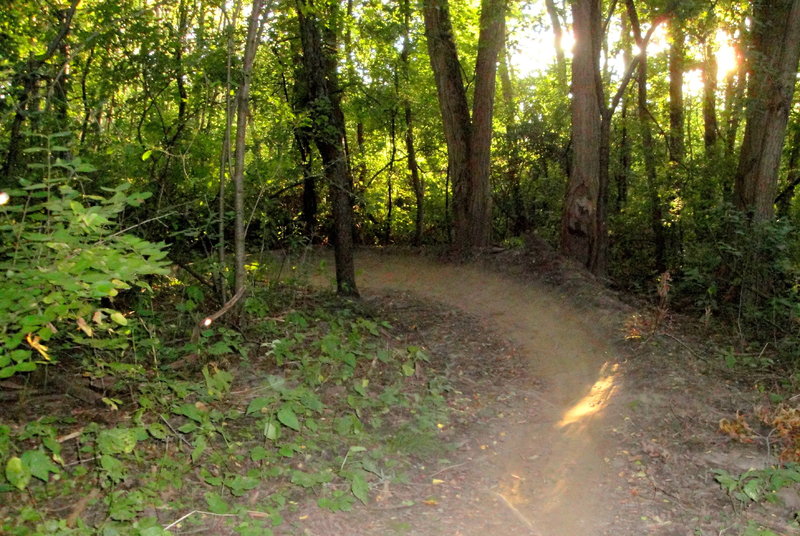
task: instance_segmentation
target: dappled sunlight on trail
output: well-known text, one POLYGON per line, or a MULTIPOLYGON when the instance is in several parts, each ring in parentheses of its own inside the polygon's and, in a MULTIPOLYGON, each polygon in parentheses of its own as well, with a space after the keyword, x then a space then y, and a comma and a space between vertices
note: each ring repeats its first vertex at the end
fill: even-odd
POLYGON ((565 413, 558 426, 563 427, 579 422, 586 417, 594 414, 601 410, 609 401, 615 389, 615 380, 619 365, 615 363, 612 365, 606 362, 601 370, 603 374, 592 387, 589 393, 585 396, 565 413), (606 369, 611 369, 607 372, 606 373, 606 369))

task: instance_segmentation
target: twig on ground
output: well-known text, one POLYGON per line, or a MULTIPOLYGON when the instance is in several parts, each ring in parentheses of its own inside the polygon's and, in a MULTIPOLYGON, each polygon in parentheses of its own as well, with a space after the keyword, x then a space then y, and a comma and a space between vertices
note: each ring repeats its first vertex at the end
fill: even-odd
POLYGON ((235 517, 239 514, 219 514, 206 511, 198 510, 193 510, 182 516, 178 519, 164 527, 164 531, 168 531, 186 519, 190 517, 195 514, 200 514, 212 516, 223 517, 235 517))
POLYGON ((694 356, 699 359, 705 362, 709 362, 707 358, 698 354, 687 344, 681 340, 677 337, 669 333, 661 331, 661 334, 668 337, 672 339, 678 343, 682 346, 694 356))
POLYGON ((191 449, 195 448, 178 432, 175 429, 167 419, 162 415, 160 417, 173 433, 177 437, 187 446, 191 449))
POLYGON ((533 523, 529 520, 507 499, 501 494, 491 490, 489 490, 489 494, 490 493, 500 498, 505 505, 514 513, 518 520, 528 528, 532 536, 541 536, 539 532, 534 528, 533 523))

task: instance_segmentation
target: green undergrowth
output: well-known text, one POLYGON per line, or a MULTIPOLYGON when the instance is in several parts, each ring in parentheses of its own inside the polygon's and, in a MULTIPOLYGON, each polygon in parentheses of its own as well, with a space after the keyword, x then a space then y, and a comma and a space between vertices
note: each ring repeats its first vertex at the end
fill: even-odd
POLYGON ((172 304, 156 311, 152 302, 138 305, 141 322, 131 333, 134 344, 123 359, 93 354, 82 374, 106 385, 103 409, 74 406, 65 397, 52 407, 21 408, 38 404, 35 398, 18 403, 21 415, 0 426, 0 534, 152 535, 204 529, 219 533, 268 535, 294 511, 311 500, 331 511, 349 510, 359 503, 369 503, 372 491, 388 482, 404 482, 415 456, 435 455, 444 444, 436 437, 448 418, 445 380, 428 370, 428 357, 421 348, 403 345, 389 324, 362 310, 359 304, 291 286, 256 289, 245 302, 238 328, 219 326, 201 332, 195 343, 163 343, 189 325, 205 300, 200 288, 175 285, 155 296, 172 297, 172 304))

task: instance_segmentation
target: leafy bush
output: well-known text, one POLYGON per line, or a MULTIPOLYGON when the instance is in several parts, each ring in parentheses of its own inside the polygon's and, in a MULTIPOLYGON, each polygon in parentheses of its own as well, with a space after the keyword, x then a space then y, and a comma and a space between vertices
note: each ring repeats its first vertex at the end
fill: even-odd
POLYGON ((793 237, 793 227, 784 221, 759 223, 750 222, 744 214, 729 205, 697 217, 695 232, 697 239, 687 250, 682 272, 677 288, 679 294, 685 299, 691 299, 695 307, 709 315, 715 314, 735 323, 743 339, 753 342, 776 341, 785 355, 794 355, 800 315, 800 266, 798 262, 797 241, 793 237))
POLYGON ((124 314, 110 307, 104 307, 101 301, 135 285, 147 288, 146 276, 166 273, 164 244, 145 241, 118 228, 117 217, 127 206, 139 206, 150 194, 128 191, 131 184, 124 183, 112 189, 105 189, 107 196, 81 194, 81 175, 96 170, 93 166, 78 159, 66 161, 52 157, 52 151, 60 149, 48 137, 48 147, 28 150, 45 153, 46 162, 30 166, 44 171, 44 177, 37 181, 21 180, 19 188, 6 192, 9 202, 0 208, 0 272, 5 276, 0 295, 0 378, 34 370, 38 363, 48 363, 56 358, 45 344, 68 335, 74 343, 96 347, 113 347, 125 344, 125 337, 117 331, 129 321, 124 314))

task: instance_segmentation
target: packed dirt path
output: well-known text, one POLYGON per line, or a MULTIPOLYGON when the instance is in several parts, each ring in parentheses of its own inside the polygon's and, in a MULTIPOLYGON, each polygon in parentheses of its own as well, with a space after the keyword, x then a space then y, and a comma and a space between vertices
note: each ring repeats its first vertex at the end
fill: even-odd
MULTIPOLYGON (((549 288, 539 283, 492 272, 473 265, 444 264, 420 257, 361 252, 357 256, 357 283, 362 294, 367 296, 394 291, 407 291, 419 299, 436 301, 468 314, 516 347, 538 381, 518 400, 531 407, 517 407, 517 416, 502 432, 503 440, 494 445, 490 456, 484 458, 449 506, 469 509, 469 524, 462 519, 458 530, 444 528, 435 534, 530 534, 544 536, 574 536, 646 534, 651 532, 632 506, 624 478, 620 478, 613 462, 618 453, 613 431, 623 416, 608 406, 620 388, 615 372, 619 362, 609 341, 609 327, 603 318, 592 318, 590 313, 578 311, 549 288)), ((429 526, 409 527, 412 534, 433 534, 429 526)), ((454 512, 446 512, 443 521, 454 512)))

